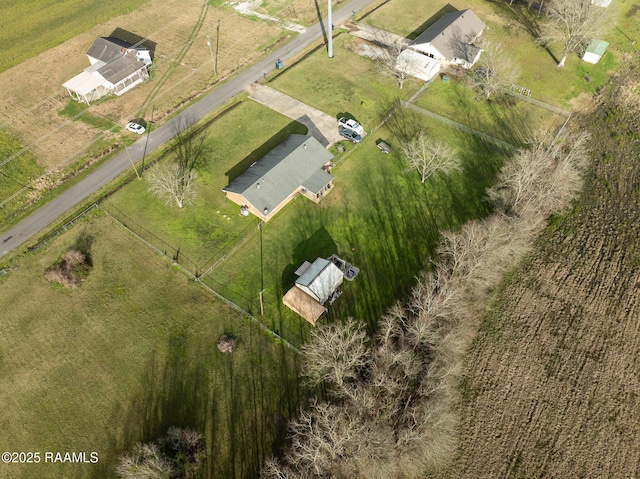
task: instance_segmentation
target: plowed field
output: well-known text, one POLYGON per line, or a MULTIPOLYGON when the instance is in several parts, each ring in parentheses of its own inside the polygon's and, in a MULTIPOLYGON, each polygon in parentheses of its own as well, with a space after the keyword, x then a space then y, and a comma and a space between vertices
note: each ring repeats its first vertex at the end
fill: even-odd
POLYGON ((640 224, 640 155, 637 143, 637 105, 617 104, 624 90, 638 85, 638 74, 627 72, 616 80, 597 101, 599 108, 581 120, 594 136, 594 159, 584 193, 576 209, 566 218, 557 221, 541 239, 527 262, 514 274, 501 291, 491 312, 483 319, 480 331, 467 358, 461 389, 460 445, 457 456, 447 470, 438 472, 437 477, 468 478, 640 478, 640 224))

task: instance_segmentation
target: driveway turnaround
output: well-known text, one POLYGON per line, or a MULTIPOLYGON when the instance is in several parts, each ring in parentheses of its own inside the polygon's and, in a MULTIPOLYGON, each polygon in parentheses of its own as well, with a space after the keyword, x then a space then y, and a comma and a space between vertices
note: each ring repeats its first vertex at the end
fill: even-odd
POLYGON ((342 139, 338 132, 337 122, 336 118, 274 89, 258 83, 254 83, 246 89, 250 94, 250 98, 278 112, 307 126, 310 134, 326 147, 342 139))
MULTIPOLYGON (((139 140, 126 151, 120 153, 63 193, 59 195, 13 228, 0 234, 0 257, 17 248, 71 210, 95 192, 132 166, 128 155, 135 162, 141 161, 144 151, 148 154, 173 138, 175 134, 203 117, 209 112, 222 104, 262 77, 274 68, 278 59, 287 60, 320 38, 325 36, 327 22, 324 18, 321 23, 317 23, 276 51, 270 54, 220 86, 189 108, 139 140)), ((374 0, 354 0, 333 13, 333 23, 338 24, 344 22, 357 12, 368 6, 374 0)))

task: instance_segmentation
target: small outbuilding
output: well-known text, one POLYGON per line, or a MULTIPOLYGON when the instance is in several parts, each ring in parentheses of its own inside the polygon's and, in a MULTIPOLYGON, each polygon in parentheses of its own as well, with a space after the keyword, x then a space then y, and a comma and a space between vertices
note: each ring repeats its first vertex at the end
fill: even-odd
POLYGON ((593 64, 597 64, 600 60, 604 54, 609 45, 609 43, 603 40, 593 39, 590 43, 582 56, 582 60, 588 63, 593 64))
POLYGON ((283 303, 314 326, 320 317, 328 309, 323 305, 328 301, 330 302, 339 295, 344 276, 340 268, 332 261, 322 258, 318 258, 312 263, 305 261, 296 272, 299 277, 292 288, 283 296, 283 303))
POLYGON ((311 135, 293 134, 255 163, 223 189, 227 198, 239 205, 243 211, 248 211, 266 222, 297 195, 301 194, 317 203, 332 186, 333 176, 328 173, 333 155, 311 135))

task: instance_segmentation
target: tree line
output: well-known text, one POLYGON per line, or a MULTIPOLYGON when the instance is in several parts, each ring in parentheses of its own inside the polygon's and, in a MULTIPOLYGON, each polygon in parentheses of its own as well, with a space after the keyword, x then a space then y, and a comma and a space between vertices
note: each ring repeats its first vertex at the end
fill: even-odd
POLYGON ((541 136, 519 151, 501 171, 486 195, 496 208, 490 217, 466 223, 459 231, 444 232, 431 271, 420 275, 409 299, 395 305, 379 320, 378 331, 369 337, 361 323, 351 320, 317 327, 305 350, 307 358, 302 375, 310 386, 324 389, 323 399, 318 398, 289 427, 290 441, 282 457, 269 460, 263 470, 263 477, 272 479, 343 478, 373 478, 418 477, 450 456, 455 445, 456 415, 454 409, 456 389, 464 355, 477 327, 477 318, 487 304, 490 294, 504 275, 529 251, 535 237, 544 227, 549 216, 566 208, 581 188, 584 168, 587 158, 587 134, 566 131, 555 137, 541 136))

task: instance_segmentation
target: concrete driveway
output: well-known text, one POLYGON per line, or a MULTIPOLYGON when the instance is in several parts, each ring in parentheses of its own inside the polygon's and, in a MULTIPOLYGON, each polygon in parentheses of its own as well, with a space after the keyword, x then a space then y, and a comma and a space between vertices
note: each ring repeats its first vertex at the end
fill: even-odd
POLYGON ((266 106, 273 110, 301 123, 308 127, 310 134, 326 147, 342 139, 338 132, 337 119, 298 100, 265 85, 257 83, 253 83, 246 88, 253 100, 266 106))

